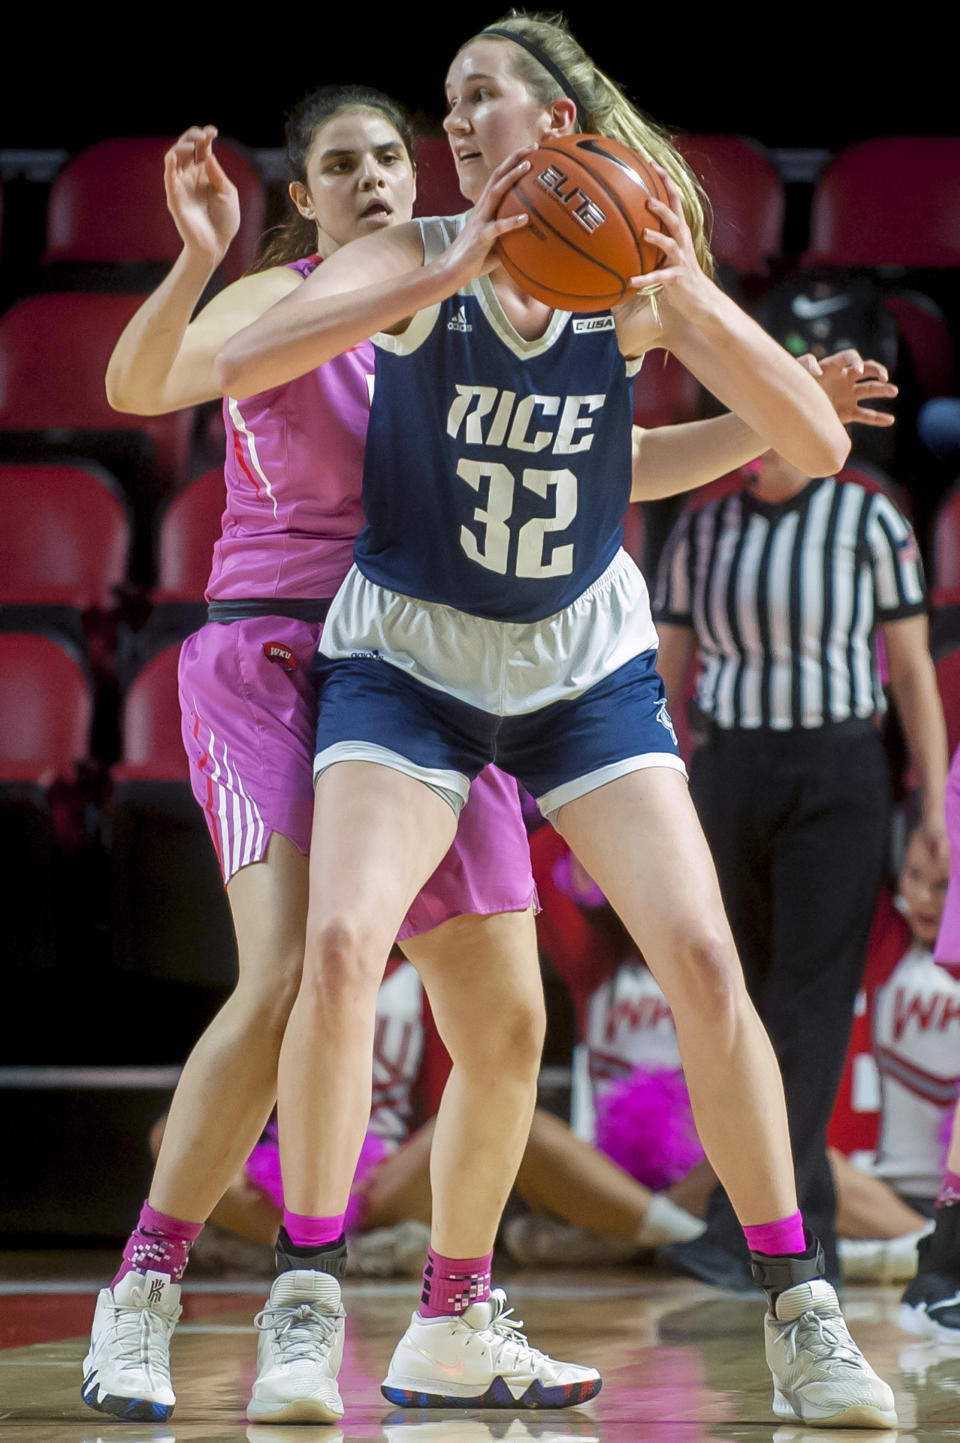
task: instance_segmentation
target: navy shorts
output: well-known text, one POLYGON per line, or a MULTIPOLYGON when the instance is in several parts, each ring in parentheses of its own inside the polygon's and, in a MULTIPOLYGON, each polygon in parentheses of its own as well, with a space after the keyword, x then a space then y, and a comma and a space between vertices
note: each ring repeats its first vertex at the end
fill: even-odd
POLYGON ((656 650, 649 650, 632 659, 582 693, 523 714, 500 717, 415 680, 391 664, 373 656, 334 660, 319 656, 316 663, 320 690, 315 776, 339 760, 375 760, 422 779, 459 811, 472 779, 490 762, 516 777, 537 800, 545 816, 555 814, 559 807, 622 775, 651 766, 666 766, 686 774, 667 709, 664 685, 655 668, 656 650))

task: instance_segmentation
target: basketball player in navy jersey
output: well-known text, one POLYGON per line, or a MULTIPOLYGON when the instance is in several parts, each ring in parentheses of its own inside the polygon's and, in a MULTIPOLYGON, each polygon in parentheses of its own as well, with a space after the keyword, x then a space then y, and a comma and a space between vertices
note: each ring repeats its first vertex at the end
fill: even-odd
MULTIPOLYGON (((457 54, 447 75, 448 131, 463 190, 476 204, 466 218, 416 223, 351 245, 219 353, 221 387, 240 396, 278 384, 372 335, 378 354, 364 478, 367 524, 323 635, 311 910, 304 981, 285 1036, 280 1065, 280 1135, 288 1207, 320 1217, 343 1209, 366 1119, 352 1099, 362 1051, 351 1032, 350 1009, 376 988, 399 916, 448 845, 470 776, 490 757, 522 779, 627 924, 670 1001, 700 1137, 745 1229, 757 1280, 767 1293, 766 1348, 778 1417, 826 1426, 895 1427, 894 1397, 856 1349, 797 1208, 783 1095, 773 1051, 749 1001, 655 668, 656 642, 644 580, 618 547, 630 486, 630 381, 645 350, 669 348, 732 412, 717 433, 682 427, 666 445, 674 466, 727 470, 771 446, 812 475, 834 474, 848 453, 847 435, 818 385, 711 282, 697 187, 668 140, 645 123, 560 25, 514 17, 473 38, 457 54), (653 205, 665 233, 646 233, 664 252, 658 307, 637 296, 600 327, 584 328, 519 291, 496 265, 495 241, 525 218, 496 220, 498 205, 542 138, 581 130, 612 135, 660 162, 671 203, 653 205), (339 1153, 323 1144, 331 1113, 339 1117, 339 1153)), ((383 1392, 400 1405, 431 1406, 471 1395, 471 1357, 487 1352, 505 1326, 502 1295, 472 1291, 493 1236, 478 1227, 475 1258, 432 1260, 423 1300, 391 1362, 383 1392), (432 1279, 451 1275, 471 1282, 457 1323, 429 1316, 432 1279)))

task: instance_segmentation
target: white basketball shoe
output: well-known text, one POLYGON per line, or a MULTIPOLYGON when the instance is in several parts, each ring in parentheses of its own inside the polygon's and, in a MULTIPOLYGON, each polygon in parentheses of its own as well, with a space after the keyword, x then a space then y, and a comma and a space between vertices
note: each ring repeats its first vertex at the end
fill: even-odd
POLYGON ((833 1287, 820 1277, 796 1285, 779 1294, 765 1315, 765 1349, 774 1384, 773 1410, 778 1418, 826 1428, 897 1428, 893 1391, 872 1369, 849 1334, 833 1287))
POLYGON ((92 1328, 90 1346, 83 1363, 82 1399, 93 1409, 126 1420, 163 1422, 169 1418, 176 1402, 169 1371, 169 1343, 180 1312, 180 1287, 165 1273, 129 1271, 112 1290, 108 1287, 99 1292, 92 1328))
POLYGON ((910 1281, 916 1274, 918 1266, 918 1243, 934 1229, 932 1220, 923 1228, 915 1232, 885 1239, 837 1239, 837 1248, 845 1282, 861 1282, 885 1284, 910 1281))
POLYGON ((599 1392, 602 1380, 595 1369, 557 1361, 531 1347, 522 1331, 522 1321, 510 1318, 504 1291, 496 1288, 486 1300, 472 1304, 461 1316, 426 1319, 414 1311, 409 1328, 396 1347, 380 1392, 391 1402, 409 1408, 474 1406, 496 1408, 562 1408, 585 1402, 599 1392))
POLYGON ((345 1315, 338 1280, 327 1273, 303 1269, 282 1272, 273 1283, 266 1305, 254 1320, 260 1334, 258 1346, 258 1372, 247 1411, 249 1422, 330 1423, 338 1421, 345 1412, 336 1381, 343 1353, 345 1315))

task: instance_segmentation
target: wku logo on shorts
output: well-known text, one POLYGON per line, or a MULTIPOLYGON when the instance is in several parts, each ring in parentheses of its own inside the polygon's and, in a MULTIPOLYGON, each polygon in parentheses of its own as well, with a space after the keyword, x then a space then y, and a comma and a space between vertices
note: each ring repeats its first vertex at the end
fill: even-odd
POLYGON ((292 673, 296 668, 296 659, 291 649, 282 643, 274 642, 265 642, 262 647, 263 653, 268 660, 279 665, 288 673, 292 673))

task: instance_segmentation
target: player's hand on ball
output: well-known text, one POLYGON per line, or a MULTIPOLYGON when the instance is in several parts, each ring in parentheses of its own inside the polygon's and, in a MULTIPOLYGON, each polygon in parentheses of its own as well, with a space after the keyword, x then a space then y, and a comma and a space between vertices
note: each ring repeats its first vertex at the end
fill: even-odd
POLYGON ((460 234, 443 256, 443 265, 452 271, 459 286, 494 268, 498 262, 495 246, 500 237, 527 224, 528 216, 524 213, 502 218, 497 218, 497 212, 504 195, 529 168, 527 157, 536 147, 529 146, 508 156, 490 175, 460 234))
POLYGON ((668 304, 664 308, 664 331, 668 335, 670 307, 695 324, 709 304, 709 293, 713 286, 698 262, 691 232, 684 213, 680 192, 666 171, 654 162, 650 162, 652 168, 661 178, 669 198, 669 204, 652 197, 647 202, 648 209, 659 219, 662 230, 647 228, 643 231, 644 240, 663 252, 664 262, 653 274, 633 277, 629 282, 631 289, 656 296, 658 307, 665 300, 668 304))
POLYGON ((832 402, 839 418, 845 424, 853 422, 883 428, 894 424, 895 418, 892 414, 872 409, 863 403, 871 401, 893 399, 898 395, 898 387, 890 382, 886 366, 875 360, 864 360, 855 349, 850 348, 819 360, 810 354, 799 357, 799 364, 813 376, 832 402))
POLYGON ((213 154, 212 146, 218 130, 212 126, 188 128, 166 154, 164 160, 164 183, 168 208, 186 248, 217 263, 221 260, 240 226, 239 194, 213 154))

